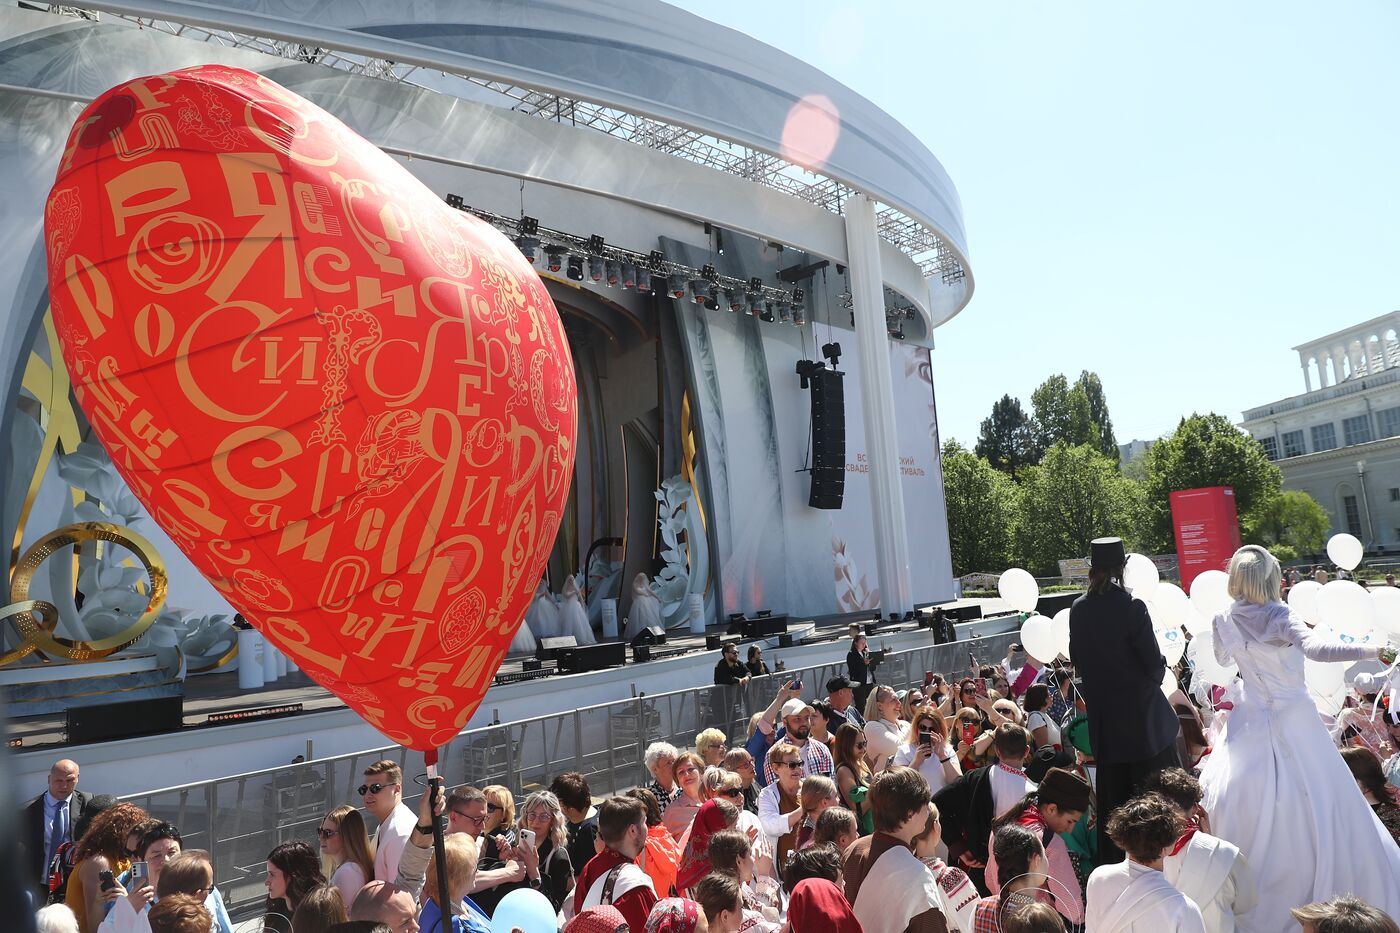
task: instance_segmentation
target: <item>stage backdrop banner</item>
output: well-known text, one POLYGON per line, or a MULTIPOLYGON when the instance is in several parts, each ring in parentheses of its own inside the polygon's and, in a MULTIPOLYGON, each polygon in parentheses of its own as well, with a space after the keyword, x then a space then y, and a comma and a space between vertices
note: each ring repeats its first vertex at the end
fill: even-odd
POLYGON ((1242 545, 1233 488, 1220 486, 1176 491, 1169 494, 1176 540, 1182 589, 1188 590, 1197 575, 1207 570, 1224 570, 1233 554, 1242 545))

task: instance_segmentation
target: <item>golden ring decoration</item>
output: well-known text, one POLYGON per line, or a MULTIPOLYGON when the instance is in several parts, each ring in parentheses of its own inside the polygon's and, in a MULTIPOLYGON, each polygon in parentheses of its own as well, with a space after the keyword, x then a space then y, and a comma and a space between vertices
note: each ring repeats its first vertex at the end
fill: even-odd
POLYGON ((10 620, 24 642, 19 647, 0 656, 0 667, 36 651, 74 661, 88 661, 104 658, 133 644, 155 621, 166 599, 168 584, 166 568, 158 553, 148 540, 134 531, 107 522, 89 522, 69 525, 46 534, 30 546, 19 559, 11 579, 10 604, 0 609, 0 620, 10 620), (124 546, 140 560, 148 575, 150 586, 146 605, 140 617, 123 631, 105 638, 87 641, 62 638, 55 635, 59 619, 58 609, 51 602, 29 599, 29 587, 39 566, 52 555, 70 546, 90 541, 104 541, 124 546))

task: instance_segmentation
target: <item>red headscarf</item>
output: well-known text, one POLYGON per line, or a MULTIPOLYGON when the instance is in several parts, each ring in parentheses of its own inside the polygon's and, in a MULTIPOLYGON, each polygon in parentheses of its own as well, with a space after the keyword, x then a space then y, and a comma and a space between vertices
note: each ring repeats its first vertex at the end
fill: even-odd
POLYGON ((677 890, 682 892, 711 872, 711 864, 708 854, 709 839, 716 832, 725 829, 726 817, 717 800, 710 800, 703 804, 686 834, 681 861, 676 879, 677 890))
POLYGON ((863 928, 840 889, 829 880, 818 878, 807 878, 797 884, 791 895, 788 912, 792 933, 864 933, 863 928))
POLYGON ((629 929, 625 918, 617 908, 611 905, 603 905, 587 909, 577 915, 565 925, 563 933, 618 933, 629 929))
POLYGON ((680 898, 668 898, 659 902, 652 910, 647 922, 645 933, 695 933, 700 921, 701 907, 696 901, 680 898))

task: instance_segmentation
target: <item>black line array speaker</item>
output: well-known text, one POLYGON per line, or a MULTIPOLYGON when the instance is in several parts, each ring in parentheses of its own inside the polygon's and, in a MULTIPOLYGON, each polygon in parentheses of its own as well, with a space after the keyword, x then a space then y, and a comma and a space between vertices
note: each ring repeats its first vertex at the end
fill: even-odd
POLYGON ((183 696, 178 695, 114 703, 97 706, 69 707, 66 711, 66 730, 69 743, 77 744, 178 731, 183 727, 183 696))
POLYGON ((597 644, 563 649, 559 651, 557 659, 558 668, 561 673, 584 673, 625 665, 627 645, 621 642, 607 642, 597 644))
POLYGON ((844 402, 844 373, 829 369, 822 369, 810 375, 812 446, 811 485, 808 506, 819 509, 838 510, 842 507, 846 464, 844 402))

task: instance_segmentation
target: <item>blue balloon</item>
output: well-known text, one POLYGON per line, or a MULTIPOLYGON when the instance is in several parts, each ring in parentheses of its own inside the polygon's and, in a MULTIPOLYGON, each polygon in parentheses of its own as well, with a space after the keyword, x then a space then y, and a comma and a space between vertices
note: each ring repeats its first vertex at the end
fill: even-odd
POLYGON ((509 893, 498 903, 491 919, 491 933, 510 933, 517 929, 527 933, 554 933, 557 929, 557 916, 553 905, 545 895, 532 889, 518 889, 509 893))

